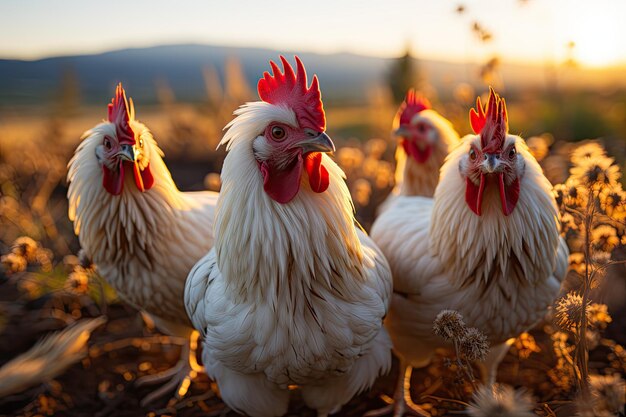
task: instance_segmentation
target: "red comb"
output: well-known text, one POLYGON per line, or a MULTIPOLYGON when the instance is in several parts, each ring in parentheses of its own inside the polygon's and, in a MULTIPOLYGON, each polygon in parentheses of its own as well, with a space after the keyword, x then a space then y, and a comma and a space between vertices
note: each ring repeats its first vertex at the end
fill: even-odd
POLYGON ((119 83, 116 88, 115 96, 110 104, 108 104, 108 121, 115 124, 117 137, 120 144, 124 144, 135 145, 135 135, 129 123, 131 119, 128 102, 126 98, 126 95, 121 83, 119 83))
POLYGON ((484 151, 494 151, 501 148, 508 131, 508 119, 505 100, 502 98, 490 87, 490 94, 487 104, 484 109, 478 96, 476 103, 476 109, 472 108, 470 111, 470 122, 474 133, 481 135, 481 145, 484 151))
POLYGON ((317 131, 324 131, 326 122, 317 76, 314 76, 310 87, 308 87, 306 71, 300 59, 296 55, 297 75, 289 63, 284 57, 280 56, 283 66, 283 74, 274 62, 270 61, 273 74, 265 71, 258 83, 258 92, 261 100, 273 104, 285 104, 292 108, 301 127, 311 128, 317 131))
POLYGON ((409 89, 406 95, 404 102, 402 103, 398 112, 400 116, 399 121, 400 125, 409 124, 414 115, 422 111, 427 109, 431 109, 431 103, 425 97, 420 94, 416 94, 415 89, 409 89))

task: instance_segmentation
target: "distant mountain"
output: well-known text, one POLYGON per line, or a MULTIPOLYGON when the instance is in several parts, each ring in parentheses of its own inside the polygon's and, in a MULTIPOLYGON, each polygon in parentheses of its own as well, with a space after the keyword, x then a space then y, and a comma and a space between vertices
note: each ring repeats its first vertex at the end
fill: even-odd
MULTIPOLYGON (((268 59, 278 59, 279 52, 269 49, 183 44, 118 50, 94 55, 64 56, 31 61, 13 60, 0 60, 0 106, 7 107, 38 104, 47 105, 62 98, 61 85, 74 89, 82 104, 100 104, 108 100, 115 84, 121 80, 137 101, 147 104, 157 102, 156 83, 160 80, 166 81, 178 101, 206 101, 206 89, 203 78, 203 69, 209 66, 216 68, 222 78, 224 64, 229 57, 236 57, 242 65, 244 74, 250 85, 254 87, 262 72, 268 69, 268 59)), ((311 73, 317 73, 320 78, 325 98, 331 100, 356 101, 365 99, 369 85, 383 82, 392 60, 344 53, 330 54, 319 54, 303 52, 299 54, 311 73)), ((477 82, 478 65, 459 64, 425 60, 419 60, 418 65, 423 77, 437 88, 448 90, 459 82, 467 82, 468 76, 477 82)), ((527 65, 503 65, 501 73, 509 88, 528 86, 542 87, 552 79, 551 72, 542 67, 527 65)), ((280 51, 291 59, 292 52, 280 51)), ((586 74, 588 80, 594 80, 592 73, 586 74)), ((580 82, 585 83, 585 77, 579 74, 580 82)), ((604 77, 603 82, 611 82, 604 77)))

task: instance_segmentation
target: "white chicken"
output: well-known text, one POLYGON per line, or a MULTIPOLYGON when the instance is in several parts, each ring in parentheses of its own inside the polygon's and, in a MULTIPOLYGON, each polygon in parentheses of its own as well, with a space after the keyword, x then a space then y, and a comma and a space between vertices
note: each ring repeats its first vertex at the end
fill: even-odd
POLYGON ((407 92, 405 99, 399 108, 393 123, 392 137, 397 138, 395 181, 396 185, 387 199, 380 206, 379 213, 387 209, 398 196, 419 196, 432 197, 439 179, 439 170, 449 152, 459 141, 459 135, 449 121, 432 108, 430 102, 425 98, 417 94, 412 89, 407 92))
POLYGON ((221 142, 229 151, 222 170, 222 185, 215 221, 215 247, 194 268, 188 278, 185 290, 185 304, 193 324, 203 335, 203 361, 209 376, 216 380, 223 400, 233 409, 251 416, 281 416, 287 412, 290 385, 298 385, 306 404, 323 416, 339 408, 359 392, 371 386, 377 376, 388 371, 391 363, 391 341, 382 325, 391 292, 391 275, 387 262, 370 238, 355 225, 353 204, 341 170, 325 153, 333 151, 335 146, 324 131, 326 122, 316 76, 308 87, 305 69, 296 56, 297 74, 283 56, 284 73, 271 61, 273 76, 266 72, 257 85, 261 101, 241 105, 221 142))
MULTIPOLYGON (((96 266, 98 271, 117 292, 119 296, 137 308, 149 314, 159 330, 167 334, 191 339, 194 335, 183 305, 183 292, 185 280, 193 265, 213 246, 212 224, 218 194, 213 192, 179 192, 162 158, 162 153, 147 127, 135 119, 132 100, 128 104, 124 90, 119 83, 114 98, 108 108, 108 119, 85 133, 68 166, 68 183, 69 215, 83 250, 96 266)), ((202 367, 197 366, 187 343, 177 366, 161 374, 138 380, 140 385, 165 381, 169 382, 143 400, 144 405, 179 386, 178 394, 182 395, 188 386, 190 377, 202 367)))
POLYGON ((396 416, 401 416, 407 408, 419 415, 429 415, 411 402, 408 392, 412 367, 422 367, 428 365, 436 348, 446 346, 446 341, 433 333, 433 320, 443 309, 451 309, 460 312, 468 325, 480 329, 488 338, 491 350, 485 362, 487 384, 495 382, 497 367, 508 349, 507 341, 530 328, 542 318, 557 295, 568 266, 568 250, 563 239, 559 237, 558 213, 551 186, 521 137, 508 134, 508 124, 505 102, 491 90, 486 113, 477 99, 477 111, 470 112, 471 125, 476 135, 467 135, 449 155, 441 170, 441 177, 433 198, 415 197, 401 197, 377 219, 372 229, 372 237, 388 259, 394 278, 394 292, 389 314, 385 322, 394 344, 394 350, 400 360, 400 375, 394 396, 396 416))

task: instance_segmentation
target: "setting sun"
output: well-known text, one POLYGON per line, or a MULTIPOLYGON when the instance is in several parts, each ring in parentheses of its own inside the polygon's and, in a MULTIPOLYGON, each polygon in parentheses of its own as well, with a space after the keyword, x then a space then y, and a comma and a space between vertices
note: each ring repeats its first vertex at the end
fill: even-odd
POLYGON ((617 21, 624 15, 617 11, 609 12, 614 4, 601 1, 593 7, 575 8, 563 8, 562 20, 563 24, 561 36, 565 36, 564 43, 570 42, 574 43, 571 57, 584 66, 599 68, 613 66, 624 63, 625 59, 623 55, 625 50, 626 28, 617 21))

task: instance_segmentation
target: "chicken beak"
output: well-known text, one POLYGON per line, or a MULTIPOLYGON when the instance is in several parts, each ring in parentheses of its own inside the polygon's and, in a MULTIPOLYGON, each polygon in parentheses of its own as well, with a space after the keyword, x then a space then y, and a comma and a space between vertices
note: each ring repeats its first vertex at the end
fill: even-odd
POLYGON ((307 154, 313 152, 318 152, 329 153, 335 151, 335 146, 333 142, 329 136, 325 133, 321 132, 318 136, 301 141, 296 145, 302 149, 303 154, 307 154))
POLYGON ((402 126, 393 131, 393 135, 397 137, 407 137, 409 134, 409 130, 402 126))
POLYGON ((121 145, 121 150, 116 154, 121 160, 131 162, 135 162, 135 154, 133 146, 125 144, 121 145))
POLYGON ((485 160, 483 164, 484 172, 489 174, 494 173, 499 166, 499 163, 498 156, 494 154, 487 154, 489 153, 485 154, 485 160))

